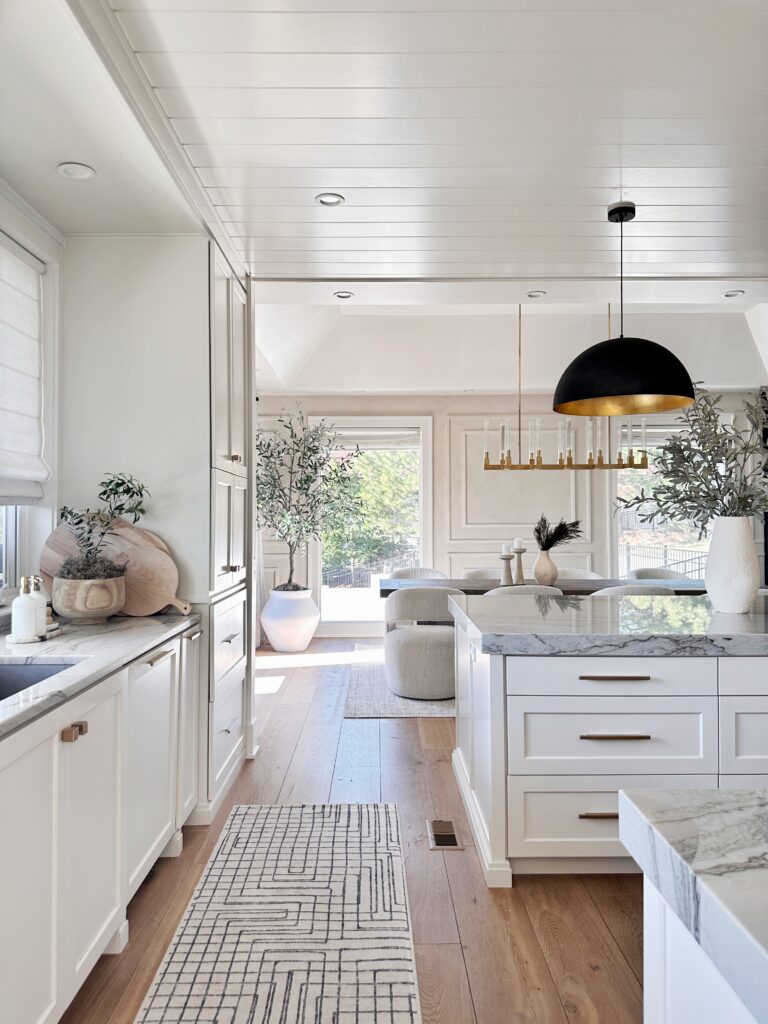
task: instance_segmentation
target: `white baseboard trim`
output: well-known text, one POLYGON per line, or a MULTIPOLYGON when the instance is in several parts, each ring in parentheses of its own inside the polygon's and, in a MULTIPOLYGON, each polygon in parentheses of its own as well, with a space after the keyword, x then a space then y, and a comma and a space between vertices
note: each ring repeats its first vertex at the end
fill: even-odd
POLYGON ((174 858, 181 855, 183 848, 183 834, 181 829, 177 829, 173 834, 159 855, 160 858, 174 858))
POLYGON ((458 749, 455 749, 452 754, 453 769, 472 834, 487 886, 511 888, 513 884, 512 869, 508 860, 492 860, 480 813, 475 803, 462 757, 458 749))
POLYGON ((126 918, 121 924, 104 950, 103 955, 118 955, 123 952, 128 943, 129 937, 129 923, 126 918))
POLYGON ((513 874, 602 874, 639 873, 640 870, 632 858, 628 857, 536 857, 534 858, 513 858, 509 861, 513 874))
POLYGON ((223 783, 214 801, 200 802, 192 812, 187 820, 186 825, 211 825, 227 793, 246 758, 245 753, 245 746, 242 742, 238 758, 234 759, 232 766, 223 783))

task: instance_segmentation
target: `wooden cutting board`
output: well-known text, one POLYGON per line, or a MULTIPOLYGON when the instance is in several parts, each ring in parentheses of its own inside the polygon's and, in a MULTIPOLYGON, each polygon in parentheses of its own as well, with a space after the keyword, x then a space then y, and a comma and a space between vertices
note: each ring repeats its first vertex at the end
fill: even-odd
MULTIPOLYGON (((186 615, 192 609, 189 603, 176 597, 179 579, 178 569, 164 541, 150 531, 119 520, 115 533, 111 534, 104 543, 102 550, 106 556, 126 565, 126 602, 121 613, 133 616, 145 616, 155 614, 170 605, 186 615)), ((66 524, 62 524, 53 531, 44 544, 40 561, 40 570, 50 594, 52 587, 52 579, 65 559, 79 553, 74 534, 66 524)))

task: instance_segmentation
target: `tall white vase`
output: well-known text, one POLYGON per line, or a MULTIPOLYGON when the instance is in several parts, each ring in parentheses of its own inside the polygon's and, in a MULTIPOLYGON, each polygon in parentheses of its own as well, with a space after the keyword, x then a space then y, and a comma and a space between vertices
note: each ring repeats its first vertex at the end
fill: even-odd
POLYGON ((272 648, 276 651, 288 653, 304 651, 311 641, 320 619, 319 611, 308 589, 290 591, 273 589, 261 613, 261 622, 272 648))
POLYGON ((717 612, 743 614, 749 610, 757 594, 760 581, 760 573, 753 532, 753 520, 749 517, 717 517, 714 521, 705 573, 705 582, 708 595, 717 612))

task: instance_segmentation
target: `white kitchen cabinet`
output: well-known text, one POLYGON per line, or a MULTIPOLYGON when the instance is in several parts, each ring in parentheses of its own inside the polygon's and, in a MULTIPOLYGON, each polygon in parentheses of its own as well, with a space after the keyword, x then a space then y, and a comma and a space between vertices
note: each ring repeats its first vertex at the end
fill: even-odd
POLYGON ((0 989, 7 1020, 23 1024, 46 1024, 57 1019, 58 985, 55 955, 58 916, 56 898, 58 858, 57 851, 55 778, 59 744, 58 731, 33 737, 19 733, 6 739, 0 749, 0 818, 4 835, 0 846, 0 878, 4 879, 0 931, 0 989))
POLYGON ((229 589, 245 580, 247 573, 246 557, 247 545, 247 481, 230 473, 213 470, 211 483, 212 503, 212 532, 210 578, 210 592, 215 593, 229 589))
POLYGON ((720 742, 720 770, 724 775, 739 774, 763 775, 768 773, 768 696, 725 696, 720 698, 719 707, 720 742))
POLYGON ((120 750, 121 701, 125 672, 119 672, 0 742, 0 812, 4 835, 0 847, 0 876, 5 880, 0 921, 0 984, 2 988, 1 1019, 18 1024, 51 1024, 58 1020, 100 955, 120 936, 125 937, 125 903, 122 876, 122 788, 120 750))
POLYGON ((178 693, 179 673, 179 640, 172 640, 129 666, 125 692, 124 725, 125 861, 127 896, 131 898, 176 830, 176 790, 177 740, 179 713, 178 693))
POLYGON ((211 246, 211 384, 212 428, 211 449, 212 467, 241 476, 247 476, 248 450, 247 425, 248 364, 246 309, 246 296, 219 250, 211 246))
POLYGON ((76 701, 70 709, 71 723, 60 732, 58 809, 60 882, 59 889, 59 986, 64 1006, 74 996, 125 919, 125 899, 120 867, 122 863, 122 775, 119 753, 121 749, 120 678, 113 678, 109 686, 98 686, 76 701))
POLYGON ((180 829, 187 820, 197 804, 198 796, 198 721, 202 647, 205 633, 201 627, 194 627, 181 637, 181 656, 179 680, 178 752, 177 765, 176 828, 180 829))
POLYGON ((203 744, 207 752, 203 784, 207 790, 209 805, 215 806, 228 785, 244 754, 245 730, 248 620, 247 591, 242 589, 210 606, 210 651, 209 680, 203 737, 203 744))

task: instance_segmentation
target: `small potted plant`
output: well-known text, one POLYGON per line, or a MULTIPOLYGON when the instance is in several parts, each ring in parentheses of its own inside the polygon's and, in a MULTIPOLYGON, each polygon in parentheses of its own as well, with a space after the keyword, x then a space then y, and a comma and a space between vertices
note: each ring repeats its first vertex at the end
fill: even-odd
POLYGON ((57 614, 83 622, 101 622, 120 611, 125 603, 125 564, 116 562, 104 553, 103 546, 107 538, 114 532, 119 520, 126 518, 135 524, 145 512, 144 502, 149 493, 146 487, 130 474, 110 474, 100 482, 99 498, 105 505, 101 508, 76 510, 66 505, 60 508, 60 519, 75 536, 80 554, 64 559, 53 580, 52 602, 57 614))
POLYGON ((296 652, 306 649, 319 623, 319 613, 309 590, 294 581, 296 553, 304 550, 309 540, 319 538, 325 523, 342 524, 359 513, 360 505, 351 471, 353 460, 360 453, 344 451, 336 442, 336 434, 324 419, 310 426, 303 413, 299 412, 278 418, 278 430, 261 430, 257 432, 255 446, 256 454, 255 483, 256 517, 258 525, 272 530, 275 539, 286 543, 288 550, 288 579, 272 590, 261 614, 261 621, 273 650, 284 652, 296 652))
POLYGON ((768 508, 768 451, 764 438, 768 420, 758 397, 745 400, 743 407, 744 427, 728 423, 720 406, 721 398, 697 389, 695 402, 683 410, 677 418, 682 427, 660 444, 654 458, 656 481, 647 494, 644 489, 631 498, 618 500, 625 508, 638 508, 640 519, 647 522, 692 521, 703 537, 711 523, 712 531, 705 572, 706 590, 714 607, 718 612, 742 614, 749 610, 759 588, 760 573, 753 532, 753 517, 764 514, 768 508))
POLYGON ((554 548, 582 536, 580 521, 566 522, 563 518, 556 524, 552 525, 543 513, 533 529, 533 533, 539 549, 539 554, 534 565, 534 576, 538 584, 551 587, 556 581, 558 574, 558 570, 550 555, 550 551, 554 548))

